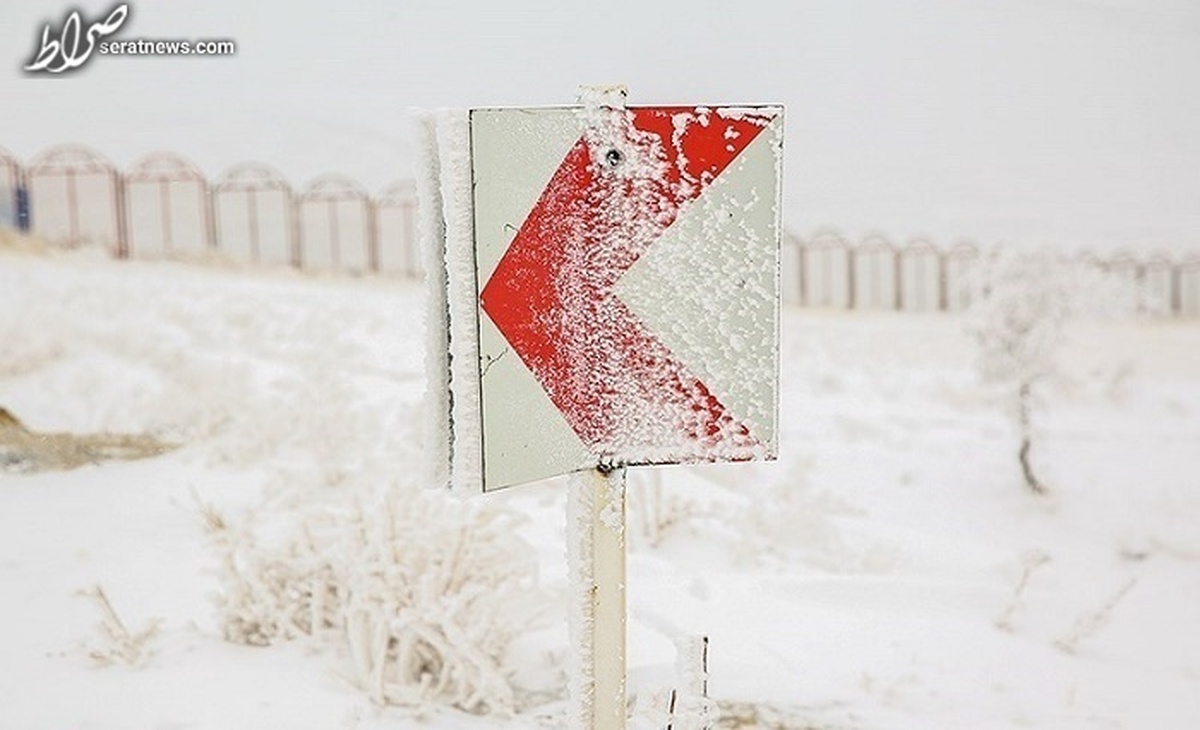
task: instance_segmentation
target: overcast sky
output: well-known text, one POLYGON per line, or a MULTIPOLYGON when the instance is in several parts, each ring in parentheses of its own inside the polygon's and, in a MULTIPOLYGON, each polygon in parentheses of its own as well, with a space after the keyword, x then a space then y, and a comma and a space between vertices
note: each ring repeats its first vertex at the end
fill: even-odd
POLYGON ((233 39, 239 49, 234 57, 119 58, 95 56, 81 69, 59 78, 23 74, 46 22, 58 27, 69 8, 78 6, 88 21, 105 16, 114 3, 4 0, 0 14, 0 117, 0 145, 25 161, 56 142, 85 142, 124 167, 160 148, 181 152, 214 176, 241 160, 261 160, 281 170, 298 186, 322 171, 344 172, 374 191, 410 173, 409 107, 559 104, 572 101, 578 83, 627 83, 634 103, 782 102, 787 106, 785 220, 798 233, 829 225, 857 235, 877 228, 899 238, 927 234, 946 242, 959 237, 1132 247, 1183 246, 1200 251, 1200 3, 1193 0, 1007 1, 927 0, 701 3, 686 1, 531 2, 327 3, 174 0, 134 3, 117 39, 233 39))

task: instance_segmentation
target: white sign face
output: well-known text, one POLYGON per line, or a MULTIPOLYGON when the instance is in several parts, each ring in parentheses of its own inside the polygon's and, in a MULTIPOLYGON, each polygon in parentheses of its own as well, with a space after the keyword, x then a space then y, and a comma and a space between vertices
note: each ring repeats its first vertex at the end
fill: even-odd
POLYGON ((485 491, 603 465, 665 464, 773 459, 777 452, 780 205, 783 113, 780 107, 633 107, 623 108, 480 109, 470 112, 470 153, 479 337, 479 390, 482 424, 482 481, 485 491))

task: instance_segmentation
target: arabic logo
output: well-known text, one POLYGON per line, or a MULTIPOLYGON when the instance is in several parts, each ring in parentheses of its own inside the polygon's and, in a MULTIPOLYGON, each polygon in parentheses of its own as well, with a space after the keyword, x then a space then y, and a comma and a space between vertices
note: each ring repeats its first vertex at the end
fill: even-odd
POLYGON ((114 8, 104 20, 91 23, 85 33, 82 29, 82 24, 78 10, 71 12, 65 21, 57 39, 51 37, 51 27, 48 22, 43 28, 40 47, 33 62, 23 68, 28 71, 44 71, 57 74, 83 65, 88 59, 95 47, 97 39, 110 35, 118 30, 126 19, 128 14, 128 4, 120 4, 114 8), (87 48, 80 48, 85 39, 87 48), (57 60, 61 62, 56 66, 50 65, 57 60))

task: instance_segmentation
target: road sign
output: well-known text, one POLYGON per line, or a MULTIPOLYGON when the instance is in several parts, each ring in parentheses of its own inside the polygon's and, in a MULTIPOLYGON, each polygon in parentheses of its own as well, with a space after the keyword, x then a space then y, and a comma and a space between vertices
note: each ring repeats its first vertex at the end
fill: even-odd
POLYGON ((782 110, 777 107, 662 107, 588 108, 474 109, 469 115, 472 218, 476 275, 482 484, 488 490, 609 463, 626 465, 774 459, 777 440, 778 279, 782 110))
POLYGON ((775 459, 777 441, 780 203, 782 108, 625 107, 620 103, 549 109, 483 109, 423 118, 419 126, 421 229, 430 281, 428 313, 432 323, 427 360, 431 376, 428 402, 437 418, 429 451, 432 480, 485 491, 570 472, 591 472, 568 488, 568 552, 571 557, 572 727, 622 730, 625 726, 625 465, 775 459))

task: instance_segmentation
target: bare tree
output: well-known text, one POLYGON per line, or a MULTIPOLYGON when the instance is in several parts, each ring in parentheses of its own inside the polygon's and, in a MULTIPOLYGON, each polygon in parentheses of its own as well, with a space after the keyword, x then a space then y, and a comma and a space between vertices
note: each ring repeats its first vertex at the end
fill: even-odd
POLYGON ((1034 418, 1046 386, 1064 378, 1059 358, 1071 323, 1082 315, 1103 311, 1117 300, 1110 282, 1096 272, 1065 261, 1053 253, 1009 252, 993 256, 982 270, 979 285, 981 296, 972 308, 968 331, 977 346, 977 366, 983 382, 999 389, 1018 433, 1017 457, 1025 484, 1034 494, 1045 495, 1051 490, 1038 473, 1032 457, 1036 432, 1034 418))

